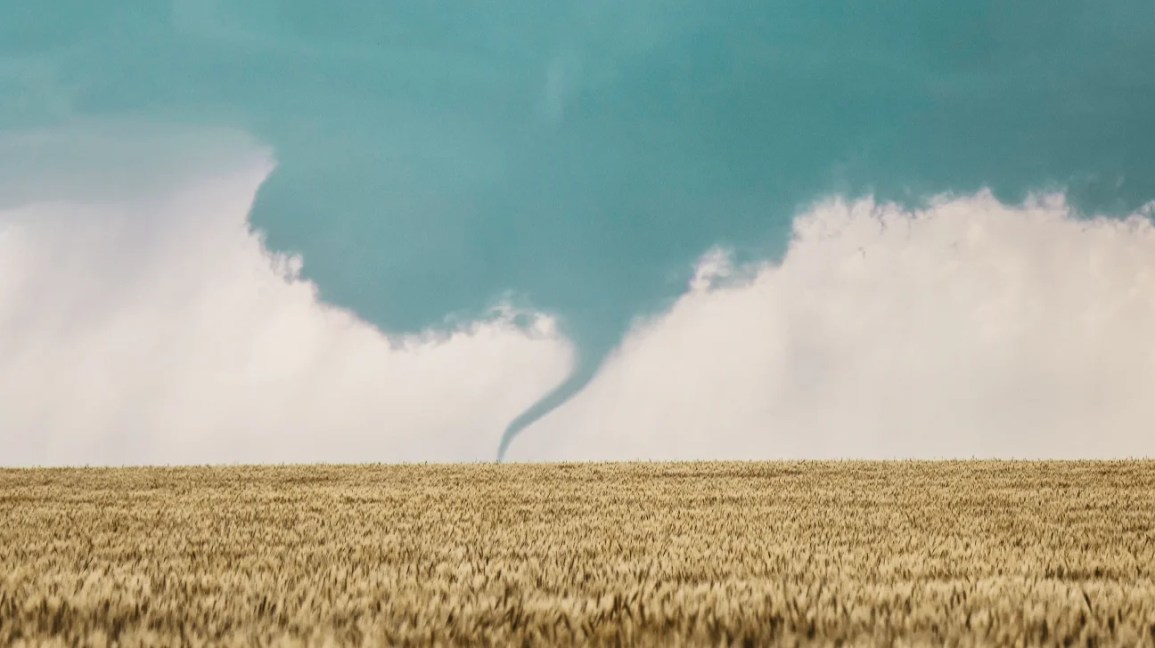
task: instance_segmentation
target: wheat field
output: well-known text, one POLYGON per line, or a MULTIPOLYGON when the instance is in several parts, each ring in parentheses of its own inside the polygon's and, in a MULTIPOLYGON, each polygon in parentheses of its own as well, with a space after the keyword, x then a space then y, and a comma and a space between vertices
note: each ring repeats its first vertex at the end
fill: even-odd
POLYGON ((1044 644, 1155 645, 1155 462, 823 462, 397 466, 345 466, 0 470, 0 645, 684 645, 1005 645, 1044 644))

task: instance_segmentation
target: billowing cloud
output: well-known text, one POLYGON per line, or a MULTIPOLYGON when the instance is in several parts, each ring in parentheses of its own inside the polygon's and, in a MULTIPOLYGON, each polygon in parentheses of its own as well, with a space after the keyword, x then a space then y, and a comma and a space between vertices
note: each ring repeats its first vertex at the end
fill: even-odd
MULTIPOLYGON (((517 437, 509 451, 512 460, 839 457, 1117 457, 1155 454, 1155 402, 1146 394, 1155 380, 1155 234, 1150 209, 1126 219, 1079 219, 1060 195, 1044 195, 1011 207, 984 193, 935 199, 919 211, 864 200, 819 202, 798 215, 788 252, 778 261, 743 266, 716 248, 703 254, 692 282, 671 310, 638 323, 586 390, 517 437)), ((0 140, 0 148, 41 150, 44 164, 3 186, 0 204, 0 465, 263 462, 491 460, 504 424, 568 374, 574 355, 552 317, 500 307, 476 321, 450 322, 415 336, 384 333, 348 311, 325 304, 301 271, 308 258, 269 252, 247 222, 255 194, 273 166, 268 156, 245 139, 210 135, 197 156, 181 158, 187 138, 170 147, 161 137, 121 146, 105 177, 78 171, 62 177, 53 156, 84 162, 76 150, 107 150, 115 135, 89 146, 74 137, 0 140), (127 161, 152 158, 147 177, 127 161)))
POLYGON ((937 199, 924 209, 910 212, 893 205, 835 200, 818 204, 796 220, 793 240, 782 262, 735 269, 719 251, 704 256, 692 286, 669 313, 638 326, 588 390, 526 432, 510 449, 511 460, 572 459, 1103 457, 1155 455, 1155 400, 1148 396, 1155 377, 1155 232, 1148 209, 1127 219, 1078 219, 1059 195, 1038 196, 1019 206, 1006 206, 983 191, 971 196, 937 199))
POLYGON ((39 5, 5 15, 1 31, 0 108, 0 328, 0 434, 0 461, 182 461, 198 459, 490 458, 507 445, 522 457, 880 455, 1121 453, 1133 448, 1130 428, 1145 355, 1119 327, 1148 325, 1138 284, 1148 253, 1118 270, 1146 234, 1138 228, 1101 241, 1116 222, 1084 223, 1055 201, 1016 208, 1030 192, 1062 187, 1069 205, 1118 217, 1155 198, 1155 67, 1150 2, 1129 0, 1091 11, 1075 0, 992 6, 916 2, 831 9, 817 5, 582 1, 463 6, 451 14, 428 2, 364 3, 340 8, 231 0, 132 1, 87 7, 39 5), (946 191, 965 198, 937 201, 901 241, 874 216, 834 217, 840 207, 815 205, 790 241, 799 205, 824 196, 872 196, 909 205, 946 191), (1065 432, 1088 421, 1111 426, 1086 448, 1065 432), (684 286, 698 257, 721 244, 731 253, 709 252, 687 293, 684 286), (1078 267, 1082 253, 1105 255, 1094 271, 1078 267), (1116 301, 1137 312, 1120 324, 1116 301), (1022 427, 1052 435, 1046 448, 1022 427), (1070 256, 1049 257, 1040 240, 1070 256), (275 153, 275 172, 259 150, 275 153))
POLYGON ((535 398, 541 383, 557 382, 567 369, 570 351, 548 318, 499 309, 480 321, 459 323, 419 335, 389 337, 346 311, 319 303, 315 286, 299 277, 301 258, 268 253, 246 222, 255 193, 272 167, 267 159, 250 151, 246 164, 205 163, 179 183, 161 183, 129 199, 121 191, 95 200, 33 201, 0 210, 0 465, 461 460, 491 459, 503 424, 535 398))

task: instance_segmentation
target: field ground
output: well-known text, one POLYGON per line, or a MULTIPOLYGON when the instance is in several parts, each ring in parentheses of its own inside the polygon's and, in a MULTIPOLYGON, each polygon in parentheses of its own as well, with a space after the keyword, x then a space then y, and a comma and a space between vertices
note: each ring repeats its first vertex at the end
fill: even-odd
POLYGON ((0 470, 0 645, 117 645, 686 644, 845 643, 866 645, 1155 644, 1155 462, 861 462, 272 467, 0 470))

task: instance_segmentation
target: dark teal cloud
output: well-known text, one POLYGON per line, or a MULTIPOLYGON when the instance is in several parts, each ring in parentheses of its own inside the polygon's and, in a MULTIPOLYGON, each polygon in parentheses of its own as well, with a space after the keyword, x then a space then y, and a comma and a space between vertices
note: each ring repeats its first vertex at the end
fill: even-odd
POLYGON ((324 298, 352 309, 389 332, 414 331, 474 316, 503 298, 558 314, 579 349, 582 363, 550 405, 583 386, 637 315, 654 312, 682 291, 696 257, 714 245, 731 246, 740 257, 771 257, 783 251, 797 206, 826 194, 873 192, 883 199, 915 200, 937 192, 991 187, 1002 199, 1017 200, 1031 189, 1067 187, 1076 206, 1118 212, 1155 197, 1155 12, 1148 2, 790 3, 748 2, 392 2, 388 3, 190 2, 20 5, 0 25, 0 118, 8 128, 49 125, 89 116, 242 128, 272 147, 280 164, 259 195, 252 219, 274 249, 300 251, 324 298))

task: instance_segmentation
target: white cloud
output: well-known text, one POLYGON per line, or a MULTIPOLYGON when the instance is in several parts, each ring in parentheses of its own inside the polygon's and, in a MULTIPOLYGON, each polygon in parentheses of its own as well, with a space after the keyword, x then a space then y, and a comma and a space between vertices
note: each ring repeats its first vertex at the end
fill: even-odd
MULTIPOLYGON (((722 250, 706 253, 690 286, 672 310, 637 327, 587 390, 520 435, 509 449, 512 460, 836 457, 1099 457, 1155 454, 1155 401, 1149 393, 1155 377, 1155 230, 1147 218, 1076 220, 1058 195, 1011 207, 981 194, 937 200, 918 213, 868 202, 822 202, 797 219, 795 239, 781 263, 737 267, 722 250)), ((509 311, 457 331, 402 339, 388 337, 345 311, 318 303, 314 286, 298 277, 300 259, 270 255, 248 227, 246 214, 270 163, 241 137, 184 160, 157 137, 142 152, 126 150, 95 179, 76 160, 64 179, 46 176, 71 149, 52 137, 0 140, 0 152, 47 151, 38 170, 1 164, 0 267, 0 465, 144 463, 491 460, 504 425, 562 377, 570 364, 569 348, 543 316, 531 331, 517 328, 509 311), (165 159, 147 168, 145 190, 114 169, 122 162, 133 178, 148 155, 165 159), (29 202, 31 194, 59 200, 29 202)), ((91 156, 118 139, 114 133, 80 147, 91 156)))
POLYGON ((1147 218, 1081 220, 1074 218, 1060 196, 1040 196, 1019 207, 1003 206, 987 192, 968 197, 936 199, 927 209, 910 213, 895 206, 833 201, 816 205, 796 221, 795 238, 781 263, 741 269, 733 282, 717 281, 736 272, 717 250, 705 256, 689 291, 670 312, 636 329, 588 390, 522 434, 511 447, 509 459, 659 459, 837 457, 1115 457, 1155 455, 1155 401, 1150 391, 1155 379, 1155 229, 1147 218))
POLYGON ((570 363, 570 350, 541 316, 528 332, 513 325, 513 312, 499 312, 464 329, 419 337, 389 339, 348 312, 320 304, 313 285, 296 277, 299 260, 269 255, 248 228, 247 215, 256 190, 271 166, 250 151, 247 165, 229 165, 227 173, 195 172, 178 191, 168 182, 163 192, 99 201, 39 202, 0 210, 0 465, 249 462, 491 460, 505 422, 534 400, 542 386, 559 381, 570 363))

